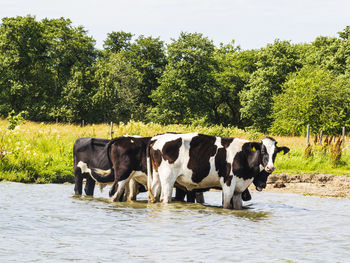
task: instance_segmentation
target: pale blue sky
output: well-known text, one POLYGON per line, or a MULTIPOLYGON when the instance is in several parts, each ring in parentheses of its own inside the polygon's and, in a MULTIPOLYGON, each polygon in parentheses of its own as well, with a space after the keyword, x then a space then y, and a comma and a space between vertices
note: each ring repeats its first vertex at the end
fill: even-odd
POLYGON ((0 18, 17 16, 35 15, 39 21, 43 18, 56 18, 63 17, 71 19, 74 25, 82 25, 96 41, 97 47, 101 48, 108 33, 121 30, 133 33, 137 36, 141 35, 157 37, 166 42, 170 42, 170 38, 177 38, 181 31, 202 33, 217 44, 221 43, 228 43, 233 40, 244 49, 261 48, 272 42, 277 38, 284 40, 290 40, 294 43, 312 42, 317 36, 337 36, 337 32, 342 31, 350 22, 350 1, 346 0, 214 0, 57 0, 53 1, 47 0, 0 0, 0 18))

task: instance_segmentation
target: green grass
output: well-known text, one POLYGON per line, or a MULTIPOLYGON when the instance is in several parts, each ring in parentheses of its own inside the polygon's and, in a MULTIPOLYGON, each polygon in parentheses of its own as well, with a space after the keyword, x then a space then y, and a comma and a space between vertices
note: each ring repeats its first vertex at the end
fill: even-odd
MULTIPOLYGON (((74 142, 77 138, 90 136, 104 138, 109 138, 109 124, 89 125, 82 128, 78 125, 60 124, 45 124, 41 123, 27 122, 17 127, 11 131, 7 129, 9 123, 5 120, 0 120, 0 134, 2 137, 0 144, 0 180, 5 180, 29 183, 54 183, 73 182, 74 178, 73 171, 73 156, 72 151, 74 142)), ((305 139, 301 137, 275 137, 279 145, 283 145, 288 146, 291 150, 289 154, 277 156, 275 173, 294 173, 298 174, 309 173, 324 173, 342 175, 350 175, 350 152, 349 148, 343 151, 342 157, 339 163, 335 166, 331 164, 328 155, 315 151, 314 156, 308 159, 304 159, 305 139)), ((121 123, 114 126, 114 137, 128 134, 132 135, 151 136, 166 132, 198 132, 211 135, 237 137, 253 140, 259 140, 265 136, 262 134, 245 132, 237 128, 218 126, 207 127, 180 125, 172 125, 164 126, 152 123, 148 124, 132 121, 126 124, 121 123)))
POLYGON ((275 173, 280 173, 303 174, 327 174, 342 175, 346 175, 350 176, 350 154, 349 150, 345 150, 342 155, 341 159, 339 163, 335 165, 332 164, 328 153, 325 154, 321 152, 315 152, 313 157, 305 158, 303 154, 303 149, 293 149, 292 147, 290 153, 286 155, 281 155, 277 156, 275 164, 276 168, 277 168, 275 173))

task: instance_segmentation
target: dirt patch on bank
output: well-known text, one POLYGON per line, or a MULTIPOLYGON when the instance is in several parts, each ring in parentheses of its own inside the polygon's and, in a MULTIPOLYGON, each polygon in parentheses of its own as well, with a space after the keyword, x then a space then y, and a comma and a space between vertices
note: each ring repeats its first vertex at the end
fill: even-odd
MULTIPOLYGON (((328 197, 343 197, 350 198, 350 177, 346 176, 341 176, 326 174, 306 174, 302 175, 282 174, 273 174, 268 177, 267 187, 262 191, 280 192, 293 193, 297 193, 307 195, 312 195, 328 197)), ((249 190, 255 191, 255 187, 252 185, 249 190)))

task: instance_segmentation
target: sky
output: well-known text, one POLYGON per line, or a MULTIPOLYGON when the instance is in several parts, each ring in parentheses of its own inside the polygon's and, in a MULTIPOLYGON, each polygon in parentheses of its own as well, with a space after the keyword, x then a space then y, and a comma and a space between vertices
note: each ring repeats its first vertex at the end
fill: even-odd
POLYGON ((350 25, 350 0, 345 0, 54 0, 0 0, 0 18, 31 15, 40 20, 44 18, 69 18, 75 26, 82 26, 96 41, 96 47, 101 49, 108 33, 120 31, 130 32, 137 37, 141 35, 157 37, 169 44, 172 39, 177 39, 181 32, 200 33, 214 41, 215 46, 221 43, 227 44, 233 41, 243 49, 258 49, 264 47, 269 43, 273 43, 275 39, 286 40, 296 43, 309 43, 319 36, 336 37, 338 32, 343 30, 346 26, 350 25))

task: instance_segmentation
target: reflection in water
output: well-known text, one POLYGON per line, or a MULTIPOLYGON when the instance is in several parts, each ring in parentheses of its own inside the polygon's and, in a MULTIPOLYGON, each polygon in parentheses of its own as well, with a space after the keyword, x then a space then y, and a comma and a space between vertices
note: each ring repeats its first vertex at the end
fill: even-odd
POLYGON ((126 210, 139 209, 147 210, 147 212, 154 216, 158 214, 172 214, 170 213, 179 214, 193 214, 197 213, 206 216, 213 214, 221 215, 226 216, 234 216, 248 219, 253 221, 257 221, 267 219, 270 213, 270 212, 254 210, 250 205, 243 207, 243 210, 239 210, 223 209, 222 206, 213 205, 206 203, 205 204, 189 203, 174 201, 168 204, 158 203, 150 203, 145 199, 136 201, 120 202, 111 202, 109 198, 97 197, 97 198, 82 196, 73 196, 73 198, 84 201, 99 202, 110 204, 106 209, 121 212, 126 210))
POLYGON ((2 182, 0 188, 0 262, 58 262, 73 261, 96 262, 239 262, 345 262, 350 256, 349 248, 350 244, 350 200, 310 197, 295 195, 266 193, 253 193, 252 201, 244 203, 245 209, 238 211, 221 208, 221 193, 210 192, 205 193, 206 205, 177 202, 166 204, 147 202, 145 193, 140 195, 140 201, 113 203, 108 199, 108 192, 102 193, 96 192, 94 197, 72 196, 73 189, 72 185, 29 185, 2 182))

